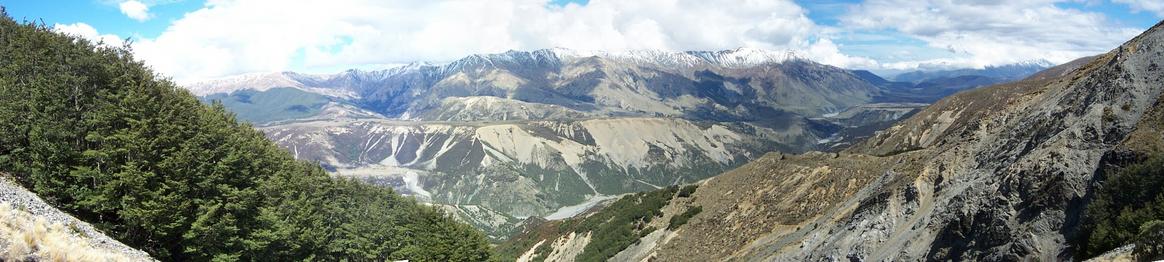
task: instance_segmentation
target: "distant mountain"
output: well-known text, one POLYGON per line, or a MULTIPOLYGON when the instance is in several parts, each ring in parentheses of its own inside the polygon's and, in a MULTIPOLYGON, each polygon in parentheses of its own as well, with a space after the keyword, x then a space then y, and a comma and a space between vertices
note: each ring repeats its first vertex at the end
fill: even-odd
POLYGON ((289 72, 250 75, 191 84, 186 86, 197 95, 230 94, 234 91, 248 89, 260 92, 279 87, 295 88, 309 93, 335 97, 391 118, 417 120, 451 120, 446 118, 456 116, 462 121, 526 119, 531 120, 558 119, 562 116, 608 117, 613 116, 659 116, 704 119, 736 118, 754 120, 757 112, 772 114, 790 113, 811 116, 842 110, 851 106, 868 102, 881 91, 841 69, 815 63, 788 52, 775 52, 752 49, 740 49, 712 52, 664 52, 660 51, 586 52, 562 49, 547 49, 528 52, 512 51, 500 54, 474 55, 444 65, 416 64, 380 71, 349 71, 332 75, 308 75, 289 72), (543 115, 504 111, 499 108, 517 109, 531 103, 557 106, 543 109, 543 115), (471 111, 475 105, 496 105, 491 114, 481 114, 450 112, 451 107, 471 111), (470 100, 465 97, 492 97, 497 99, 470 100))
POLYGON ((336 174, 363 178, 456 210, 465 220, 487 229, 495 238, 502 238, 526 216, 545 216, 587 201, 696 181, 742 165, 770 151, 837 150, 903 117, 924 104, 892 102, 931 102, 941 97, 880 86, 851 71, 816 63, 791 52, 742 49, 702 52, 671 52, 657 51, 597 52, 557 49, 475 55, 444 64, 416 63, 401 67, 375 71, 352 70, 330 75, 312 75, 289 72, 248 75, 193 84, 187 87, 207 101, 218 101, 244 119, 255 122, 267 135, 301 159, 317 161, 336 174))
POLYGON ((878 75, 867 70, 852 70, 852 74, 865 81, 873 85, 878 86, 883 86, 888 85, 894 83, 894 82, 885 79, 878 75))
POLYGON ((1051 63, 1041 60, 1029 62, 999 66, 990 66, 983 69, 966 69, 935 71, 916 71, 898 75, 891 81, 866 70, 853 70, 852 73, 859 78, 882 89, 882 94, 873 100, 879 102, 929 103, 946 96, 965 90, 1019 80, 1050 67, 1051 63))
POLYGON ((1067 261, 1077 259, 1085 247, 1091 254, 1130 243, 1139 233, 1141 241, 1158 241, 1161 217, 1164 194, 1160 189, 1164 150, 1164 74, 1158 64, 1164 60, 1164 22, 1108 53, 1057 66, 1017 81, 958 93, 945 98, 840 153, 769 154, 733 171, 687 186, 647 192, 608 202, 605 208, 590 210, 587 216, 557 221, 530 220, 520 235, 498 246, 504 256, 535 260, 609 259, 619 261, 703 261, 707 260, 752 261, 978 261, 1067 261), (1098 220, 1109 227, 1094 227, 1098 220))
POLYGON ((1000 82, 1018 80, 1030 75, 1054 66, 1054 64, 1044 60, 1035 60, 1026 62, 995 66, 987 66, 981 69, 967 69, 924 71, 916 71, 899 74, 894 77, 894 81, 902 82, 919 83, 931 80, 956 77, 961 76, 979 76, 989 78, 996 79, 1000 82))

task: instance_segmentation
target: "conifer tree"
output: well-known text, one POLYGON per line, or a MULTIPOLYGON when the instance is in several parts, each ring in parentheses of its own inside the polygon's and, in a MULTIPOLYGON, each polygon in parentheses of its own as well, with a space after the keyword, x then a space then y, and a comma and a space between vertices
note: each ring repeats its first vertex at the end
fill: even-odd
POLYGON ((18 22, 3 14, 0 20, 0 172, 8 173, 50 203, 94 225, 116 239, 165 260, 351 260, 482 261, 490 256, 483 234, 439 211, 387 189, 329 176, 319 165, 297 161, 247 124, 240 123, 220 105, 204 105, 190 93, 156 74, 134 58, 129 46, 114 47, 56 33, 44 25, 18 22))

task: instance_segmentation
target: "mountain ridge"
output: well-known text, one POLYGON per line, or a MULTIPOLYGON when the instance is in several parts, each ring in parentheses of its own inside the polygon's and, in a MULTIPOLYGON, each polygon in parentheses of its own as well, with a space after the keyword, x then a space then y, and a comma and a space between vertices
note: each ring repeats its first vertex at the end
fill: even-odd
POLYGON ((713 51, 668 51, 651 49, 620 51, 616 52, 566 49, 558 47, 528 51, 510 50, 502 53, 480 54, 469 55, 446 63, 414 62, 399 66, 376 70, 365 70, 351 69, 332 74, 304 74, 288 71, 248 73, 192 82, 184 85, 194 93, 201 96, 217 93, 234 91, 234 89, 251 88, 264 89, 276 87, 300 87, 306 85, 299 80, 307 82, 317 82, 324 79, 341 77, 345 75, 376 76, 394 75, 425 68, 440 68, 434 71, 445 73, 472 66, 495 66, 501 63, 546 66, 560 66, 565 60, 576 61, 593 57, 610 59, 641 64, 677 68, 698 66, 739 67, 754 66, 767 63, 779 63, 791 60, 808 60, 794 51, 774 51, 752 48, 741 48, 713 51), (267 82, 255 81, 262 77, 267 82), (214 89, 224 87, 230 87, 226 89, 214 89))
MULTIPOLYGON (((473 54, 452 61, 440 63, 428 62, 413 62, 388 68, 371 70, 350 69, 337 73, 307 74, 290 71, 258 72, 240 74, 189 82, 183 86, 200 96, 246 88, 263 89, 278 87, 300 87, 329 78, 350 77, 378 78, 426 68, 441 68, 437 72, 446 73, 456 71, 467 66, 494 66, 505 63, 529 65, 543 65, 560 66, 563 62, 582 60, 589 58, 602 58, 644 65, 651 65, 667 68, 684 68, 702 66, 729 68, 737 68, 792 61, 813 61, 796 50, 773 50, 743 47, 714 51, 670 51, 654 49, 615 51, 580 50, 556 47, 526 51, 512 50, 499 53, 473 54), (252 83, 257 78, 268 78, 268 82, 252 83)), ((1046 60, 1030 60, 1010 64, 990 65, 980 69, 971 68, 936 70, 917 70, 886 77, 872 73, 864 69, 851 69, 855 72, 875 76, 881 80, 919 83, 929 79, 965 75, 979 75, 1006 80, 1012 80, 1033 73, 1028 71, 1049 68, 1056 65, 1046 60), (1005 72, 1001 77, 991 71, 1017 68, 1018 72, 1005 72)), ((881 81, 870 81, 876 85, 881 81)))
POLYGON ((919 83, 929 80, 954 77, 962 75, 974 75, 1005 80, 1018 80, 1033 73, 1055 66, 1055 64, 1048 61, 1039 59, 1041 60, 1030 60, 1007 64, 995 65, 989 65, 982 68, 972 68, 932 70, 917 70, 898 74, 892 77, 894 81, 904 82, 919 83))

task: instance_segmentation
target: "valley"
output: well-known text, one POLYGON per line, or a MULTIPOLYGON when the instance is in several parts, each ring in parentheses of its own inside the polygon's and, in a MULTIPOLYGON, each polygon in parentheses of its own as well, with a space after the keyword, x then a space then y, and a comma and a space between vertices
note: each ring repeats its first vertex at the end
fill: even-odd
POLYGON ((203 82, 188 86, 207 103, 220 103, 249 121, 298 159, 320 163, 335 175, 363 179, 434 204, 448 206, 465 221, 473 221, 496 240, 504 240, 526 217, 562 214, 559 209, 600 199, 699 181, 740 166, 770 152, 805 152, 813 150, 837 150, 907 116, 946 93, 903 88, 911 83, 867 80, 870 76, 801 59, 796 53, 746 49, 705 52, 640 51, 617 53, 551 49, 471 56, 444 65, 416 64, 382 71, 349 71, 332 75, 309 75, 288 72, 250 75, 203 82))
POLYGON ((547 217, 563 208, 628 193, 654 190, 671 185, 692 183, 731 170, 773 151, 796 153, 813 150, 838 150, 873 134, 951 92, 975 87, 890 82, 865 72, 844 70, 808 61, 791 52, 744 49, 697 52, 635 51, 623 52, 592 52, 561 49, 469 56, 447 64, 417 63, 383 71, 347 71, 330 76, 284 72, 219 79, 187 86, 206 102, 218 102, 258 128, 300 160, 318 162, 335 175, 363 179, 436 205, 445 205, 465 221, 472 221, 496 240, 505 240, 527 217, 547 217))

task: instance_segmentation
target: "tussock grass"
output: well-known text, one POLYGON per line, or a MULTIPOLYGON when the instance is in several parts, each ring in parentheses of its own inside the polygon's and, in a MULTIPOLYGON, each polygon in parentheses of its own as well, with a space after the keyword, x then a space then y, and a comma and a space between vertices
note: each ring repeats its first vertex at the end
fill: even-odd
POLYGON ((9 261, 26 261, 30 260, 43 261, 132 261, 116 251, 104 250, 93 246, 84 238, 75 234, 69 227, 61 223, 50 223, 44 218, 14 207, 10 202, 0 202, 0 260, 9 261))

